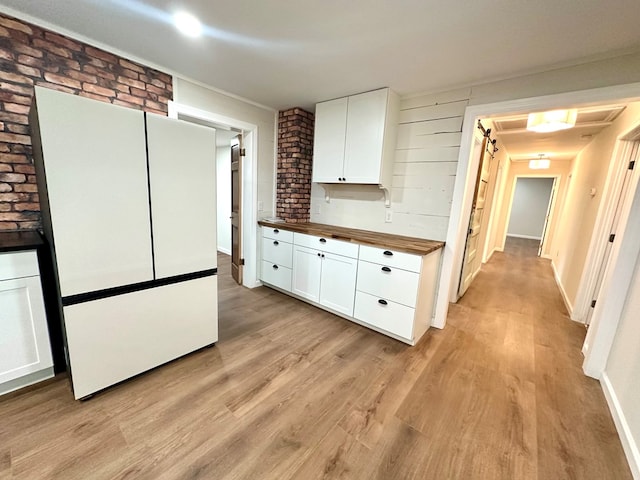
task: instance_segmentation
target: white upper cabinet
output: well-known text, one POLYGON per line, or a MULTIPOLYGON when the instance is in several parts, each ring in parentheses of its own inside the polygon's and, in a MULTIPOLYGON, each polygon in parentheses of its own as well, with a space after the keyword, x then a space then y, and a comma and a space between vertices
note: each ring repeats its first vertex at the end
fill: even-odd
POLYGON ((216 236, 216 195, 215 130, 202 126, 153 114, 146 114, 152 223, 156 279, 216 268, 217 263, 216 236))
POLYGON ((337 183, 344 175, 343 167, 344 161, 346 124, 347 120, 347 97, 317 104, 315 117, 313 177, 313 181, 319 183, 337 183))
POLYGON ((342 183, 390 185, 395 151, 399 101, 397 94, 386 88, 317 104, 316 109, 313 168, 313 183, 342 183))
POLYGON ((151 280, 153 276, 152 263, 144 116, 143 112, 42 88, 36 86, 35 93, 37 116, 32 116, 31 125, 36 132, 34 150, 41 149, 44 158, 43 171, 38 171, 38 183, 46 182, 49 202, 42 209, 50 208, 51 225, 55 238, 55 249, 62 297, 151 280))

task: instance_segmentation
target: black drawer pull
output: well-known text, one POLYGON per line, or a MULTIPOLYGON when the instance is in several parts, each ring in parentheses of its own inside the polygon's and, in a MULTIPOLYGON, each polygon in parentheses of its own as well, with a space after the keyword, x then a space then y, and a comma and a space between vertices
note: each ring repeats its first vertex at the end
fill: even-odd
POLYGON ((318 240, 322 243, 326 243, 326 239, 322 238, 321 238, 318 240))
POLYGON ((277 265, 273 265, 273 269, 276 270, 278 270, 279 267, 277 265))
POLYGON ((278 234, 279 232, 279 230, 278 229, 274 229, 273 232, 274 234, 278 234))
POLYGON ((320 257, 321 255, 321 253, 317 253, 317 256, 320 257))
POLYGON ((391 272, 391 269, 388 267, 385 266, 380 269, 384 272, 391 272))
POLYGON ((383 299, 379 299, 378 302, 379 304, 383 305, 387 305, 388 303, 387 301, 383 299))
POLYGON ((273 244, 273 245, 278 246, 279 244, 279 242, 278 241, 274 241, 273 244))
POLYGON ((382 253, 386 256, 393 256, 393 252, 387 250, 382 253))

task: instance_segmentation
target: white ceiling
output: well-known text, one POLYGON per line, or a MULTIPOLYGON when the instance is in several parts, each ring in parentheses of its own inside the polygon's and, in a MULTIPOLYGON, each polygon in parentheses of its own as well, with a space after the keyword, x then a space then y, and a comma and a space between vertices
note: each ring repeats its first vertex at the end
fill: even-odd
POLYGON ((577 63, 586 59, 617 54, 640 48, 640 1, 636 0, 437 0, 295 0, 55 0, 0 0, 0 11, 28 15, 128 53, 134 57, 221 89, 279 109, 295 106, 310 107, 318 101, 388 86, 402 94, 442 90, 542 70, 554 65, 577 63), (170 14, 182 8, 198 16, 207 27, 205 38, 192 39, 179 35, 169 23, 170 14))
POLYGON ((575 127, 565 130, 548 133, 537 133, 526 130, 528 114, 494 117, 490 119, 493 125, 493 132, 499 139, 499 148, 505 148, 512 161, 535 159, 540 154, 544 154, 552 160, 571 160, 584 148, 604 129, 610 125, 624 110, 625 105, 606 105, 579 108, 575 127))

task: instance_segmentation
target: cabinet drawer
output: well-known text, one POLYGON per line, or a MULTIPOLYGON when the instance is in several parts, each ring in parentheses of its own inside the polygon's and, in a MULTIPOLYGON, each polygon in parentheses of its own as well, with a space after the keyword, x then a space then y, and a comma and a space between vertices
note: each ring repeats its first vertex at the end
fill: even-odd
POLYGON ((39 275, 39 270, 38 265, 37 254, 35 250, 31 250, 27 251, 2 253, 0 255, 0 280, 6 280, 39 275))
POLYGON ((387 249, 368 246, 360 246, 360 252, 359 259, 374 263, 380 264, 385 266, 398 268, 415 272, 420 272, 422 256, 418 255, 410 254, 387 249))
POLYGON ((356 292, 354 318, 409 340, 412 340, 413 332, 413 326, 415 310, 411 308, 391 301, 383 298, 358 291, 356 292))
POLYGON ((262 249, 262 259, 268 262, 289 268, 292 268, 292 260, 293 244, 285 242, 281 240, 276 240, 269 238, 263 238, 262 249))
POLYGON ((293 232, 288 230, 284 230, 279 228, 266 227, 262 227, 262 234, 264 238, 268 238, 276 240, 285 241, 283 242, 293 243, 293 232))
POLYGON ((326 252, 353 258, 358 258, 359 245, 326 237, 319 237, 295 232, 294 235, 294 244, 297 245, 319 250, 326 252))
POLYGON ((266 261, 262 261, 262 281, 287 291, 291 292, 292 276, 292 269, 273 263, 266 261))
POLYGON ((419 274, 393 267, 384 266, 359 260, 358 266, 357 290, 382 298, 411 307, 415 307, 419 282, 419 274))

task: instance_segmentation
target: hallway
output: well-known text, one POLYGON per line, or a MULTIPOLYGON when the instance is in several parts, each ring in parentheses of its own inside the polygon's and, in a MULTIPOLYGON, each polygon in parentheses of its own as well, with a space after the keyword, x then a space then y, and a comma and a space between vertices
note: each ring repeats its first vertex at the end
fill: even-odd
POLYGON ((85 403, 74 401, 64 376, 0 399, 0 479, 232 479, 465 480, 632 479, 599 383, 582 375, 580 350, 585 328, 568 320, 547 261, 531 256, 526 244, 515 244, 487 263, 459 305, 452 305, 448 327, 443 330, 431 329, 416 347, 410 347, 267 288, 245 289, 234 284, 229 273, 229 256, 219 256, 220 341, 214 348, 204 349, 104 391, 85 403))

